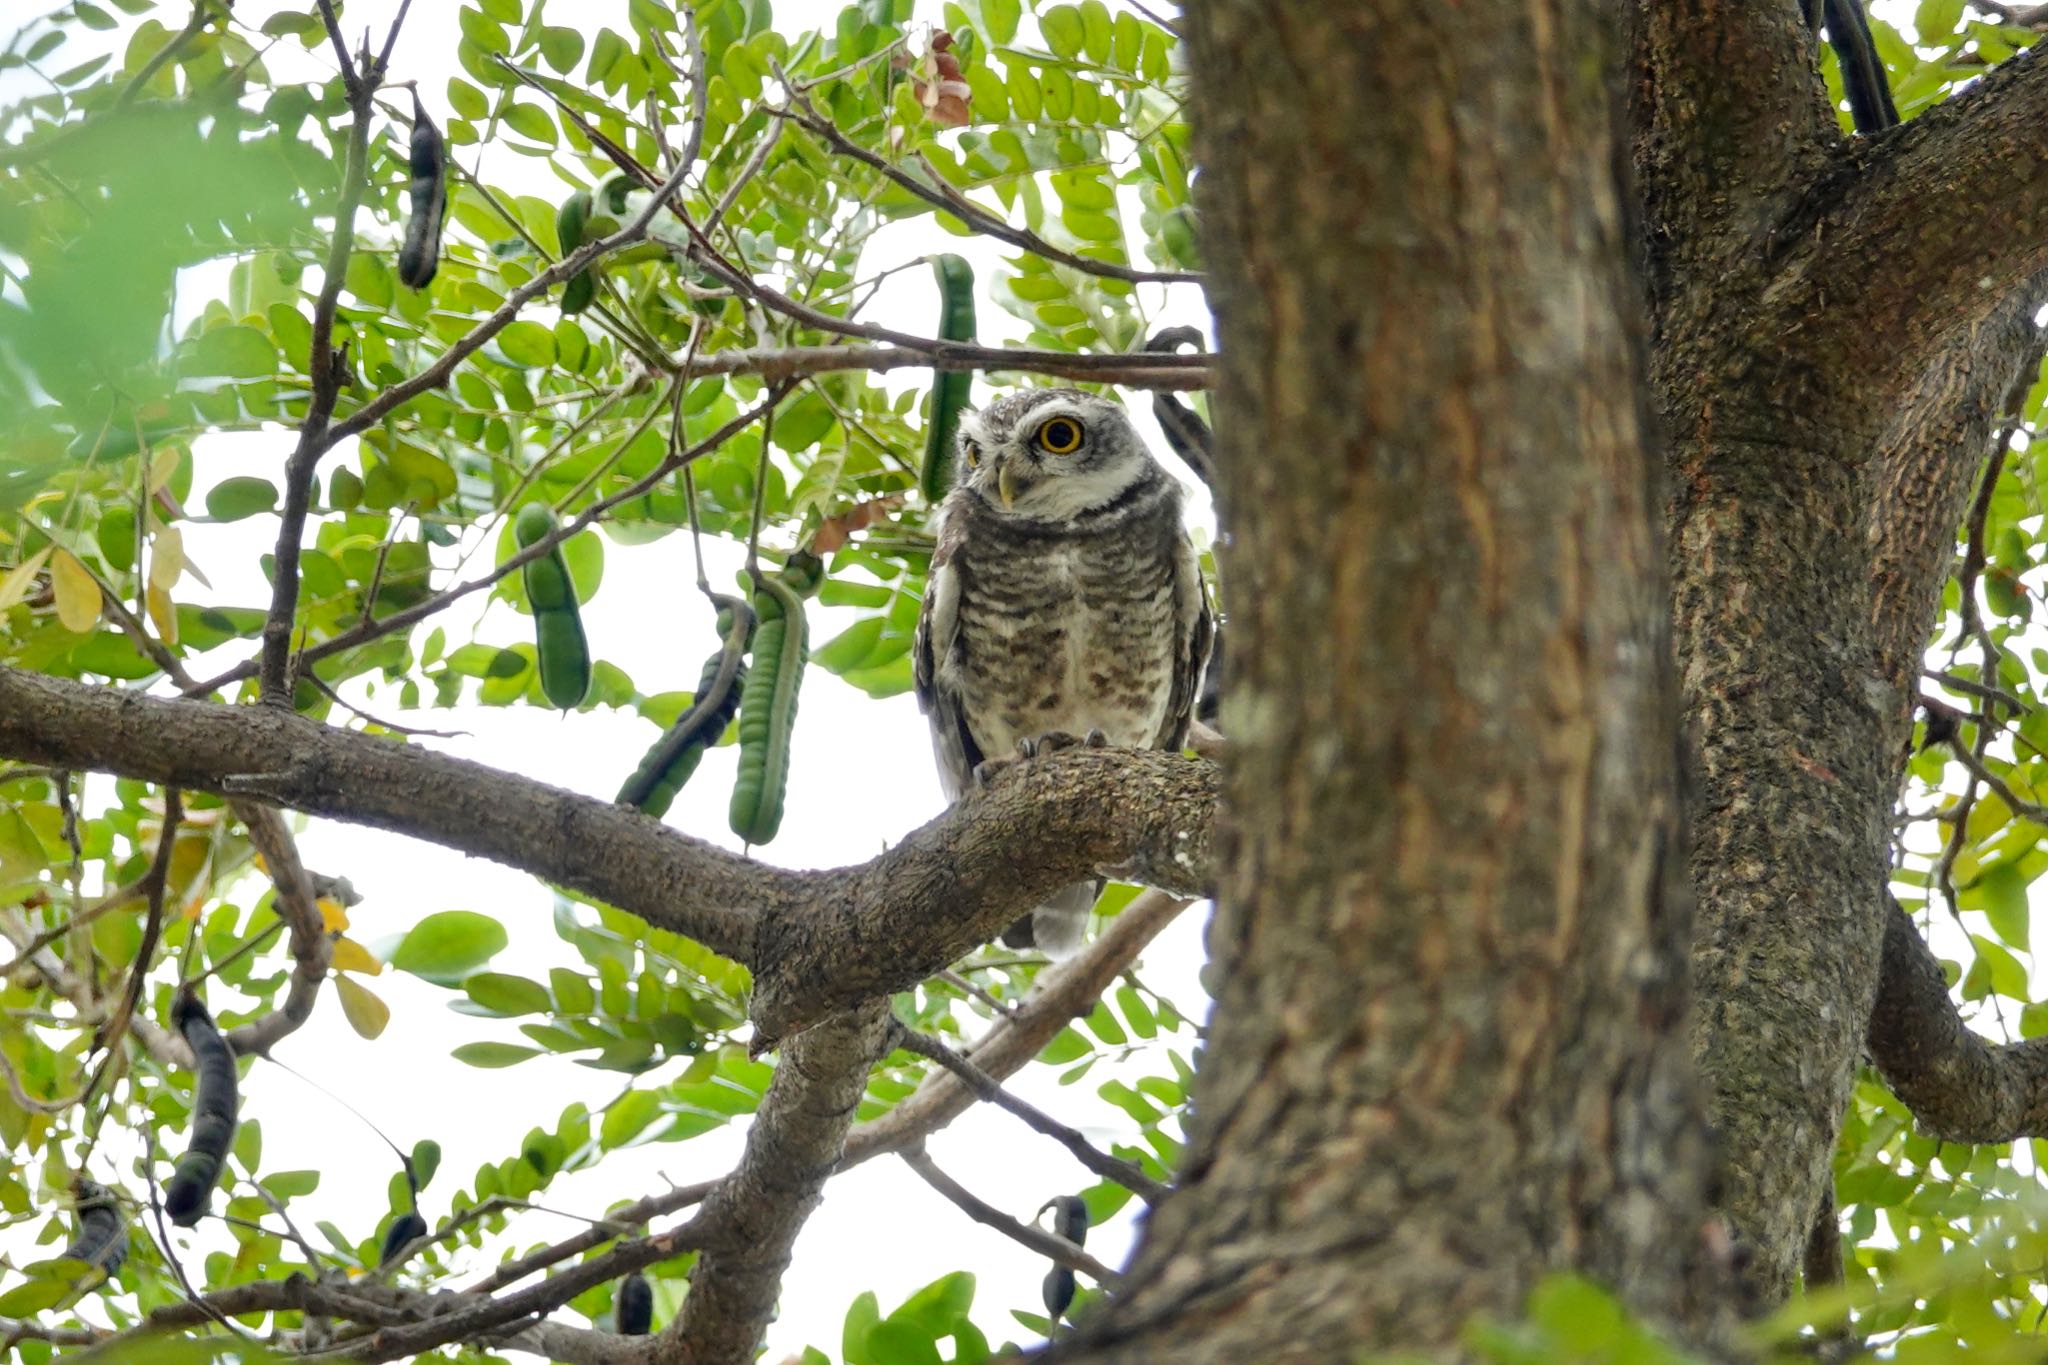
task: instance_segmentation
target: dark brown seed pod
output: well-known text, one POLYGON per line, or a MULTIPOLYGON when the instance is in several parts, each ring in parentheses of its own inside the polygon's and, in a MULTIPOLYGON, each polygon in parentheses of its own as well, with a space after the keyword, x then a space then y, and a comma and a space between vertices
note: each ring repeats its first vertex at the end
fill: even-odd
POLYGON ((62 1253, 64 1257, 83 1261, 102 1270, 110 1278, 118 1272, 128 1253, 128 1237, 123 1216, 112 1190, 80 1176, 73 1184, 78 1227, 76 1236, 62 1253))
POLYGON ((1042 1298, 1047 1311, 1055 1323, 1063 1316, 1075 1297, 1077 1287, 1074 1272, 1063 1266, 1055 1266, 1047 1274, 1042 1283, 1042 1298))
POLYGON ((378 1265, 380 1269, 391 1265, 413 1241, 426 1235, 428 1229, 425 1220, 415 1211, 408 1211, 394 1219, 386 1231, 381 1247, 378 1265))
POLYGON ((722 641, 721 648, 706 660, 692 705, 653 745, 615 798, 619 804, 634 806, 656 817, 661 816, 696 769, 705 751, 718 741, 739 708, 747 670, 744 659, 756 621, 752 607, 741 598, 714 593, 722 641))
POLYGON ((653 1308, 653 1296, 651 1286, 643 1274, 635 1271, 621 1278, 615 1294, 614 1315, 618 1334, 628 1336, 646 1335, 651 1331, 653 1308))
POLYGON ((164 1192, 165 1212, 175 1226, 192 1227, 205 1213, 234 1137, 238 1106, 237 1077, 233 1053, 203 1005, 190 992, 181 992, 172 1011, 172 1025, 182 1034, 195 1057, 196 1081, 192 1111, 193 1119, 189 1144, 164 1192))
POLYGON ((399 258, 399 279, 410 288, 423 289, 432 281, 438 268, 442 230, 447 210, 446 162, 444 145, 439 131, 423 109, 415 89, 412 93, 414 112, 409 154, 411 207, 399 258))

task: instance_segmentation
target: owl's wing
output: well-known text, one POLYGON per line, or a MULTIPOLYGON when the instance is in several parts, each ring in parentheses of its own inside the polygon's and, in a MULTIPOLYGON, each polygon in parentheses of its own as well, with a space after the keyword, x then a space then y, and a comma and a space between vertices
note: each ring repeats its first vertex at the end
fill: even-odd
POLYGON ((937 539, 913 643, 913 679, 915 695, 930 724, 934 752, 943 789, 949 801, 957 799, 970 785, 974 768, 984 759, 967 726, 963 699, 941 665, 955 650, 959 627, 960 571, 955 562, 962 536, 958 518, 942 510, 937 539))
POLYGON ((1165 717, 1156 747, 1176 751, 1184 746, 1211 652, 1214 630, 1213 616, 1197 555, 1184 531, 1180 534, 1173 557, 1177 653, 1173 663, 1172 685, 1165 717))

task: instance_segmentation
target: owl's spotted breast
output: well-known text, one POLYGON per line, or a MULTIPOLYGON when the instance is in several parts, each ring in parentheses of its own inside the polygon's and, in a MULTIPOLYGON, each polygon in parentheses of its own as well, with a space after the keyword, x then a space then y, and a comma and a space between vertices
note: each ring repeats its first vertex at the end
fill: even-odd
POLYGON ((1173 575, 1162 570, 1172 547, 1145 543, 1158 537, 1134 527, 1132 536, 1040 539, 1025 553, 1011 553, 1001 532, 970 538, 955 563, 961 579, 957 649, 937 666, 941 680, 959 687, 970 732, 983 754, 1008 754, 1019 740, 1057 730, 1081 736, 1098 728, 1112 745, 1150 748, 1159 742, 1172 692, 1180 645, 1173 575))

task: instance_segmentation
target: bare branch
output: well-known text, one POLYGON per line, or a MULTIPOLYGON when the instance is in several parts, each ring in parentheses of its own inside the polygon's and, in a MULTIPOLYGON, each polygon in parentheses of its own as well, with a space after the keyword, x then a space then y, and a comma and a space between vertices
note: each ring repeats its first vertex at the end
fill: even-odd
POLYGON ((1942 1140, 1972 1143, 1998 1143, 2048 1135, 2048 1037, 1997 1046, 1973 1032, 1956 1008, 1940 964, 1905 911, 1893 899, 1886 911, 1879 992, 1866 1032, 1866 1042, 1878 1071, 1925 1131, 1942 1140))
POLYGON ((885 998, 827 1020, 789 1040, 751 1129, 740 1164, 707 1200, 698 1218, 718 1228, 716 1238, 699 1256, 680 1315, 663 1335, 664 1357, 695 1365, 744 1365, 751 1362, 773 1308, 794 1240, 840 1161, 852 1116, 865 1090, 869 1068, 885 1051, 889 1013, 885 998))
POLYGON ((259 802, 244 800, 233 802, 276 887, 276 911, 289 927, 294 966, 284 1002, 258 1018, 228 1032, 227 1040, 238 1054, 266 1054, 274 1044, 301 1026, 310 1016, 331 961, 332 941, 325 928, 311 879, 299 856, 296 844, 278 811, 259 802))
MULTIPOLYGON (((994 1079, 1006 1078, 1031 1061, 1070 1021, 1091 1009, 1104 991, 1191 902, 1149 889, 1132 900, 1080 954, 1041 971, 1030 994, 1012 1012, 996 1020, 984 1037, 964 1055, 978 1070, 994 1079)), ((950 1072, 934 1072, 908 1097, 886 1113, 853 1129, 841 1167, 842 1171, 876 1156, 908 1149, 952 1121, 976 1102, 975 1092, 950 1072)))
POLYGON ((931 1036, 898 1024, 892 1031, 892 1043, 937 1062, 963 1082, 979 1098, 1007 1111, 1031 1128, 1060 1142, 1082 1165, 1099 1176, 1124 1186, 1154 1205, 1169 1192, 1166 1186, 1154 1180, 1134 1163, 1100 1151, 1080 1133, 1006 1091, 995 1080, 963 1056, 931 1036))
POLYGON ((272 599, 262 633, 261 690, 264 700, 281 706, 290 704, 289 654, 298 596, 301 543, 319 456, 328 447, 327 428, 346 374, 345 356, 332 345, 333 325, 354 241, 354 221, 367 184, 367 153, 376 81, 358 76, 348 58, 331 3, 321 0, 321 14, 340 59, 351 111, 351 125, 321 289, 315 303, 307 363, 311 388, 296 445, 284 468, 284 498, 272 569, 272 599))
POLYGON ((977 1197, 937 1167, 920 1144, 897 1154, 905 1163, 932 1187, 976 1221, 993 1228, 1057 1264, 1087 1275, 1101 1285, 1112 1285, 1116 1274, 1075 1244, 1005 1213, 977 1197))
POLYGON ((900 187, 957 218, 974 231, 1021 248, 1044 259, 1091 275, 1131 282, 1202 283, 1199 272, 1139 269, 1083 256, 1059 248, 1032 231, 1016 227, 947 186, 928 184, 851 140, 818 112, 809 99, 798 93, 796 97, 797 112, 768 111, 794 121, 837 152, 869 166, 900 187))

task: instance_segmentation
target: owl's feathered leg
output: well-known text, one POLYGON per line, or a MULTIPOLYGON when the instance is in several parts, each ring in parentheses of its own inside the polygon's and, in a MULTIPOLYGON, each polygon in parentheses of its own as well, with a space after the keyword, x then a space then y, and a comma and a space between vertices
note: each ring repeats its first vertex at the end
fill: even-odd
POLYGON ((1092 909, 1105 883, 1101 878, 1068 886, 1005 929, 1000 940, 1008 947, 1026 949, 1034 947, 1056 960, 1069 956, 1082 946, 1092 909))

